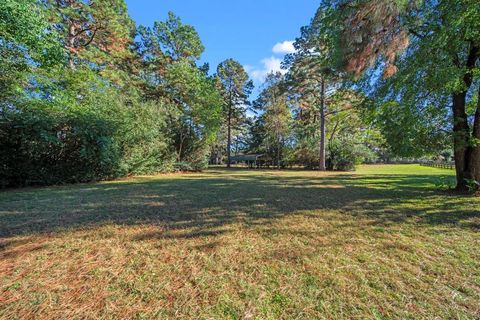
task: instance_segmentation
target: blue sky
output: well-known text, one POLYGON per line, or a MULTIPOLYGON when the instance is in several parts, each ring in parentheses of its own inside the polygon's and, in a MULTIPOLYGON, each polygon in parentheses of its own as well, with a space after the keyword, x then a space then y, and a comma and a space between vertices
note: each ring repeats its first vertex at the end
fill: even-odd
POLYGON ((153 22, 165 20, 169 10, 181 17, 183 22, 194 26, 199 33, 206 49, 201 61, 210 63, 211 71, 215 71, 217 64, 228 58, 233 58, 243 64, 258 86, 267 72, 278 69, 285 53, 292 49, 291 42, 299 33, 300 27, 309 23, 319 5, 320 0, 126 0, 130 14, 137 24, 151 26, 153 22))

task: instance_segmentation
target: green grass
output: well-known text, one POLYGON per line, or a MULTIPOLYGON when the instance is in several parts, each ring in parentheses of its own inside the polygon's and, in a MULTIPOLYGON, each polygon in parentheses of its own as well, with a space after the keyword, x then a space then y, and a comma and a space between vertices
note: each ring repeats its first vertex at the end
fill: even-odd
POLYGON ((400 166, 364 166, 355 173, 323 173, 304 171, 259 171, 214 169, 197 174, 151 176, 104 183, 7 191, 0 193, 0 318, 68 319, 92 318, 109 319, 366 319, 480 319, 480 198, 457 196, 435 190, 438 182, 452 178, 452 171, 410 165, 400 166))

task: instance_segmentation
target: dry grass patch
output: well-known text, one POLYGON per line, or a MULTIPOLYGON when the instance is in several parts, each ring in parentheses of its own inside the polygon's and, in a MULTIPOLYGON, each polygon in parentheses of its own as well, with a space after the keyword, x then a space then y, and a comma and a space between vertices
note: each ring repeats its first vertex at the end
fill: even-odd
POLYGON ((0 317, 7 319, 94 319, 150 319, 298 319, 431 318, 474 319, 480 317, 480 199, 472 197, 452 197, 435 191, 435 181, 452 175, 449 171, 413 166, 368 166, 353 174, 331 173, 325 174, 303 171, 275 171, 213 170, 198 174, 145 177, 97 184, 9 191, 0 194, 0 317))

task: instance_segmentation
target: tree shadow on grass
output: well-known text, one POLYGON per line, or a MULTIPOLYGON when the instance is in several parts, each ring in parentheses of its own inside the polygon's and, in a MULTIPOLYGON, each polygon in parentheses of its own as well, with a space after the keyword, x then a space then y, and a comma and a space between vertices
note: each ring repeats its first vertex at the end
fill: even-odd
POLYGON ((476 200, 470 201, 464 197, 448 196, 435 190, 434 181, 445 177, 441 175, 359 175, 347 174, 282 176, 270 171, 228 171, 218 170, 205 175, 185 175, 180 177, 142 178, 128 181, 6 192, 0 195, 0 237, 56 232, 66 229, 91 228, 109 224, 126 225, 150 224, 165 227, 165 231, 142 235, 135 240, 145 240, 149 238, 190 238, 212 236, 226 232, 225 227, 241 222, 247 227, 265 223, 288 215, 298 215, 315 210, 333 210, 345 215, 371 219, 380 225, 396 223, 416 223, 471 228, 479 228, 479 209, 476 200))

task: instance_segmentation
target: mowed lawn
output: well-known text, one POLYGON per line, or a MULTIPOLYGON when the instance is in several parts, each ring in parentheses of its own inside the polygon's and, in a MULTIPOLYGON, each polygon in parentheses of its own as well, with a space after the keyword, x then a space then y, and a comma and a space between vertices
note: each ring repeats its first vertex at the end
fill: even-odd
POLYGON ((480 319, 480 198, 453 195, 436 190, 436 183, 454 175, 452 171, 409 165, 391 166, 364 166, 354 173, 324 173, 304 171, 260 171, 212 169, 203 173, 151 176, 104 183, 5 191, 0 193, 0 317, 6 319, 351 319, 480 319))

